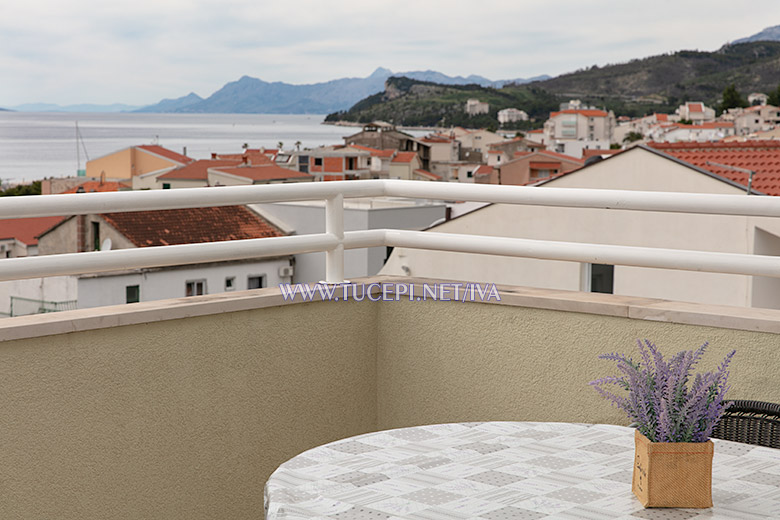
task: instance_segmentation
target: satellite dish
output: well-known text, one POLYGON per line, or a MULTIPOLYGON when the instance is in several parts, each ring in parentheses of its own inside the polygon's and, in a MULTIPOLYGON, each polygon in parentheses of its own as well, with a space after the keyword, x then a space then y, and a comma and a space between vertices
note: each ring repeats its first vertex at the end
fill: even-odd
POLYGON ((100 251, 107 251, 111 250, 112 244, 111 238, 107 238, 102 242, 100 251))

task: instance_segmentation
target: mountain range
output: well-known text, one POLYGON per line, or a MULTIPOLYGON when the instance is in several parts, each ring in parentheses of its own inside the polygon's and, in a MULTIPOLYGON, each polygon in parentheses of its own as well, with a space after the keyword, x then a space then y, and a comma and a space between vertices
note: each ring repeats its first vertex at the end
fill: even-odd
POLYGON ((525 83, 550 77, 542 76, 531 78, 494 81, 480 76, 449 76, 432 70, 395 73, 388 69, 379 67, 367 78, 344 78, 321 83, 298 85, 281 82, 266 82, 257 78, 246 76, 227 84, 209 97, 204 99, 193 93, 181 98, 165 100, 135 111, 149 113, 170 112, 181 113, 234 113, 321 114, 347 109, 363 98, 383 91, 386 79, 395 76, 403 76, 422 81, 456 85, 477 84, 487 87, 499 87, 511 83, 525 83))
MULTIPOLYGON (((86 104, 63 106, 45 103, 27 104, 7 108, 23 111, 102 112, 182 113, 329 113, 347 110, 361 100, 383 91, 387 80, 392 77, 404 77, 421 82, 445 85, 478 85, 482 87, 498 89, 511 84, 523 84, 531 82, 560 95, 577 94, 598 94, 602 91, 611 92, 616 90, 614 82, 597 71, 615 70, 611 67, 593 68, 552 78, 546 75, 530 78, 493 81, 481 76, 449 76, 432 70, 395 73, 381 66, 366 78, 343 78, 321 83, 298 85, 281 82, 267 82, 257 78, 246 76, 227 84, 205 99, 193 93, 174 99, 165 99, 153 105, 140 107, 123 104, 103 105, 86 104), (587 85, 576 83, 581 79, 587 79, 587 85), (588 75, 583 76, 582 72, 592 72, 588 75)), ((738 44, 762 41, 780 41, 780 25, 767 28, 757 34, 728 43, 724 48, 738 44)), ((658 56, 615 66, 622 67, 645 63, 658 56)), ((697 51, 681 51, 670 56, 678 56, 697 51)), ((748 76, 753 72, 747 67, 744 72, 748 76)), ((674 96, 684 93, 679 87, 674 96)), ((637 71, 634 80, 643 74, 637 71)), ((703 55, 715 53, 697 53, 703 55)))

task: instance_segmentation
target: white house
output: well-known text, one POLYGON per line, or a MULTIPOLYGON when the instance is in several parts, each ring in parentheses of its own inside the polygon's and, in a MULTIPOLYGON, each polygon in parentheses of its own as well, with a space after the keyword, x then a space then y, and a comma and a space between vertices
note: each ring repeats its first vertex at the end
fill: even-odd
MULTIPOLYGON (((106 273, 95 275, 67 276, 4 282, 0 285, 0 311, 17 315, 145 301, 268 287, 292 281, 293 269, 290 255, 273 258, 264 258, 106 273)), ((284 236, 284 232, 254 212, 242 206, 99 214, 55 218, 55 222, 38 235, 39 254, 46 255, 100 250, 105 248, 120 249, 284 236)))

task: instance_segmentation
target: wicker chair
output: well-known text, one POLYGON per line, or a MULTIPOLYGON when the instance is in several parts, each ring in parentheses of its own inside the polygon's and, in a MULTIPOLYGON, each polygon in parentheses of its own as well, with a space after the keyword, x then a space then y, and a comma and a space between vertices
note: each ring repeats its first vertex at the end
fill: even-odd
POLYGON ((775 448, 780 448, 780 405, 776 404, 757 401, 743 400, 734 400, 732 405, 725 411, 712 434, 713 438, 775 448))

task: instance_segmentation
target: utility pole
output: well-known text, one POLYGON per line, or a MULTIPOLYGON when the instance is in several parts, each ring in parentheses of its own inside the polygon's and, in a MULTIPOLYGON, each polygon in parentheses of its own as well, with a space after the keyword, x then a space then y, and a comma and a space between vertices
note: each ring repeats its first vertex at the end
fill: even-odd
POLYGON ((752 186, 753 178, 756 172, 752 170, 737 167, 729 165, 722 164, 710 161, 707 161, 706 164, 744 173, 749 174, 749 179, 747 187, 747 195, 751 195, 752 186))

